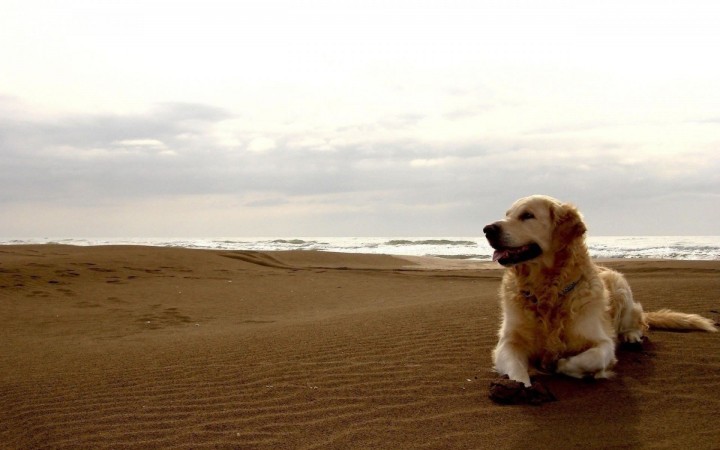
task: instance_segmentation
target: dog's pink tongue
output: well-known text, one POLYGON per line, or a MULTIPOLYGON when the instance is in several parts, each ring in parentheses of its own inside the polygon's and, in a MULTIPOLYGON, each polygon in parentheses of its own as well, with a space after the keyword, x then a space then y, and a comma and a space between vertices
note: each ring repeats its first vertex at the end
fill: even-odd
POLYGON ((493 254, 493 262, 497 262, 500 259, 506 256, 508 256, 509 252, 506 250, 495 250, 493 254))

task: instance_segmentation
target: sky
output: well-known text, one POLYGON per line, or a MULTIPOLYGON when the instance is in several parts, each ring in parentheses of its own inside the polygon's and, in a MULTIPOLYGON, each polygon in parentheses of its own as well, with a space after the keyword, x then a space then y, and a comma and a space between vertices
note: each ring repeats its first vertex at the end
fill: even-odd
POLYGON ((0 237, 475 236, 481 236, 483 225, 501 218, 514 199, 539 192, 577 205, 594 235, 720 235, 720 57, 720 1, 451 1, 333 1, 33 0, 0 0, 0 237))

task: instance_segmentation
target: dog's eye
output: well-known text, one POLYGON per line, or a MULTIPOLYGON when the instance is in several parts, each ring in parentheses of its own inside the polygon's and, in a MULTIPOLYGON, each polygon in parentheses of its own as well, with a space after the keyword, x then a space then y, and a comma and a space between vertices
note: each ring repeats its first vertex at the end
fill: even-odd
POLYGON ((519 220, 524 221, 536 218, 535 217, 531 212, 524 212, 519 216, 519 220))

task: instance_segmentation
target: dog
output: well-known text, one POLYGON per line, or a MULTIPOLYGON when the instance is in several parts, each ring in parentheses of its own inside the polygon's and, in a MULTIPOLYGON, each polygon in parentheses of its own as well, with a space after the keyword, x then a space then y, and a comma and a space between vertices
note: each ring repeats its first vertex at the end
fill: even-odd
POLYGON ((663 329, 716 331, 713 321, 696 314, 686 314, 665 309, 655 312, 644 312, 640 303, 634 301, 630 286, 623 275, 611 269, 595 265, 589 255, 585 242, 586 226, 576 207, 547 196, 535 195, 517 200, 507 212, 505 218, 484 227, 483 232, 494 251, 493 260, 506 267, 499 292, 502 309, 502 322, 497 345, 492 354, 495 371, 530 388, 530 370, 537 370, 541 373, 558 373, 577 378, 610 378, 616 361, 615 352, 617 341, 641 345, 643 335, 650 327, 663 329))

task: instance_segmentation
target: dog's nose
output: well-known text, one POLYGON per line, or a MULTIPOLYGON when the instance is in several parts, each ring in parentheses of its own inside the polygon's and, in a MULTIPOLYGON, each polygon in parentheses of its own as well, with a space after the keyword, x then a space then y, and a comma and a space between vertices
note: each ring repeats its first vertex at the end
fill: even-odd
POLYGON ((488 225, 483 228, 483 231, 487 238, 496 237, 501 233, 501 227, 497 223, 493 223, 488 225))

